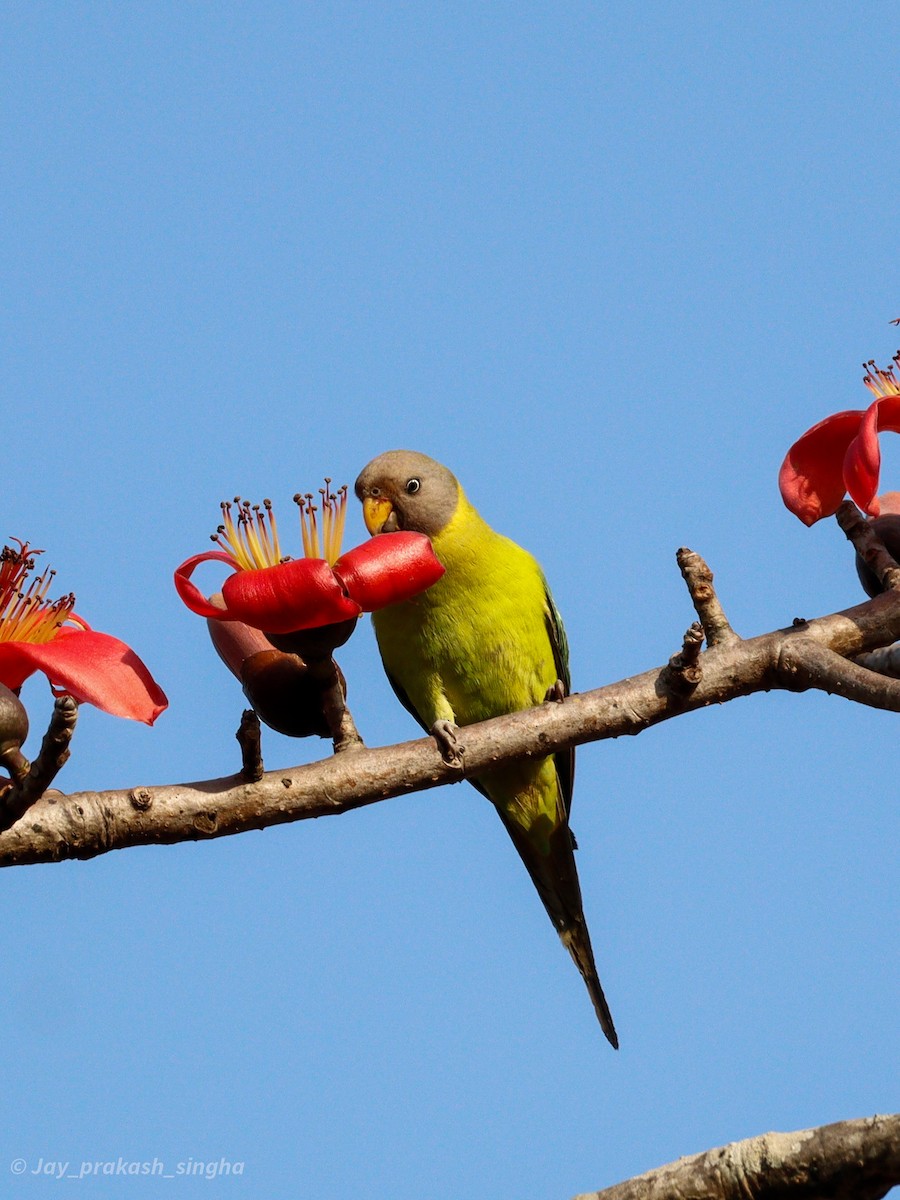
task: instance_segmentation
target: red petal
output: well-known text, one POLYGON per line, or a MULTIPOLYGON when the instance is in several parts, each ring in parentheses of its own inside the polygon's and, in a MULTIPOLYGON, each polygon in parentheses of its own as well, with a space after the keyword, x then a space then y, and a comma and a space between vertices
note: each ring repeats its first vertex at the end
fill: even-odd
POLYGON ((860 409, 838 413, 828 417, 807 431, 790 449, 782 465, 779 476, 779 486, 785 505, 808 526, 836 512, 846 492, 843 469, 845 456, 849 446, 859 431, 864 413, 860 409))
POLYGON ((209 551, 190 558, 181 564, 174 574, 174 583, 179 595, 188 608, 199 615, 207 617, 214 617, 220 620, 229 618, 221 607, 214 607, 189 579, 199 564, 206 561, 223 561, 235 569, 237 565, 233 557, 221 551, 209 551))
POLYGON ((877 401, 863 415, 857 436, 851 441, 845 453, 843 464, 843 478, 847 492, 859 507, 874 516, 878 516, 878 506, 874 499, 877 493, 880 470, 880 450, 877 433, 877 401))
POLYGON ((44 673, 55 690, 72 695, 78 701, 92 704, 106 712, 151 724, 167 706, 167 699, 140 658, 126 644, 111 636, 94 631, 61 630, 52 641, 38 645, 21 642, 0 643, 0 679, 14 689, 37 670, 44 673))
POLYGON ((848 446, 843 463, 843 474, 847 491, 858 506, 872 516, 877 516, 880 510, 876 495, 878 489, 881 459, 878 434, 887 431, 900 432, 900 396, 891 395, 875 400, 863 416, 857 435, 848 446))
POLYGON ((429 538, 422 533, 397 532, 378 535, 343 555, 334 565, 334 572, 348 593, 364 611, 370 612, 409 599, 430 587, 444 574, 445 569, 435 555, 429 538))
MULTIPOLYGON (((343 621, 360 614, 360 606, 346 596, 331 567, 325 560, 304 558, 256 570, 239 571, 229 577, 223 585, 222 592, 228 611, 226 619, 237 619, 267 633, 283 634, 343 621)), ((212 616, 223 615, 213 611, 202 615, 212 616)))

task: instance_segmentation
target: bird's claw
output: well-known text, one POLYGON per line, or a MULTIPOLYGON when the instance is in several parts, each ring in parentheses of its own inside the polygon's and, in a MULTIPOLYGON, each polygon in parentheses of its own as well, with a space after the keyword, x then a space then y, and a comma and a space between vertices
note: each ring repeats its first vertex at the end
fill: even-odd
POLYGON ((460 768, 463 764, 464 747, 459 744, 458 733, 458 727, 448 720, 438 720, 432 726, 430 732, 436 743, 444 762, 453 767, 460 768))
POLYGON ((559 703, 566 699, 566 693, 565 686, 561 680, 557 679, 554 684, 548 688, 544 698, 545 703, 553 702, 559 703))

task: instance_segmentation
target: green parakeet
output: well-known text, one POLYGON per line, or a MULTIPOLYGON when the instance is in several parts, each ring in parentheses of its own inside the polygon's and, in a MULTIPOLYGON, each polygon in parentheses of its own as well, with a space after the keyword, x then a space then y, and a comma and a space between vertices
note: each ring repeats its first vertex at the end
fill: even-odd
MULTIPOLYGON (((522 548, 491 529, 470 503, 452 472, 432 459, 412 451, 390 451, 369 462, 354 485, 369 533, 411 530, 428 535, 446 574, 422 595, 372 614, 386 675, 402 703, 440 741, 453 737, 453 728, 541 704, 548 696, 569 694, 568 642, 539 563, 522 548)), ((619 1042, 596 970, 574 859, 575 846, 568 822, 572 796, 575 751, 565 751, 546 758, 509 764, 479 776, 473 784, 492 801, 527 868, 554 926, 585 981, 604 1034, 615 1048, 619 1042)))

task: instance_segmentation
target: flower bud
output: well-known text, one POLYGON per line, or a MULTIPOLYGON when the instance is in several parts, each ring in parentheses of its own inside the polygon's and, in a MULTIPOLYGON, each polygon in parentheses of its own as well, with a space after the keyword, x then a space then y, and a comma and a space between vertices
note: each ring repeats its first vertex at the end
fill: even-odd
MULTIPOLYGON (((305 661, 288 647, 298 640, 322 652, 318 657, 329 657, 338 635, 343 642, 349 637, 356 622, 355 618, 338 626, 326 626, 289 635, 273 635, 271 640, 261 632, 240 622, 223 622, 209 618, 207 625, 211 639, 221 659, 242 683, 244 694, 261 721, 279 733, 294 737, 315 736, 327 737, 331 733, 324 715, 321 681, 317 673, 311 672, 305 661), (275 641, 286 644, 277 648, 275 641)), ((346 684, 337 667, 343 691, 346 695, 346 684)))
POLYGON ((21 753, 21 747, 28 735, 29 725, 26 710, 14 692, 4 685, 0 683, 0 761, 10 772, 15 780, 28 772, 29 765, 21 753))
POLYGON ((353 617, 344 621, 288 633, 267 633, 268 640, 280 650, 301 657, 306 663, 331 657, 333 651, 345 643, 352 634, 359 618, 353 617))
MULTIPOLYGON (((330 731, 323 712, 322 686, 299 657, 276 649, 259 652, 246 659, 241 670, 244 693, 260 719, 277 732, 294 737, 312 736, 329 737, 330 731)), ((337 668, 342 688, 346 694, 346 686, 343 676, 337 668)))

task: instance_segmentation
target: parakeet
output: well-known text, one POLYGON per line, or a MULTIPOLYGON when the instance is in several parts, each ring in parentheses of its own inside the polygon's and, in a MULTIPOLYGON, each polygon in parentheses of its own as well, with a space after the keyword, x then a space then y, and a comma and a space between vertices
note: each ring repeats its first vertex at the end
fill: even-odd
MULTIPOLYGON (((366 466, 354 484, 370 534, 406 530, 427 534, 446 573, 434 586, 414 598, 372 614, 377 641, 388 679, 401 702, 439 742, 454 738, 452 729, 537 705, 549 698, 569 694, 568 646, 562 623, 539 564, 527 551, 490 528, 467 499, 455 476, 445 466, 418 452, 396 450, 380 455, 366 466)), ((556 930, 584 979, 604 1034, 615 1048, 619 1042, 595 966, 574 859, 575 844, 568 824, 573 785, 574 753, 571 749, 543 759, 511 763, 479 776, 473 783, 493 803, 527 869, 556 930)))

